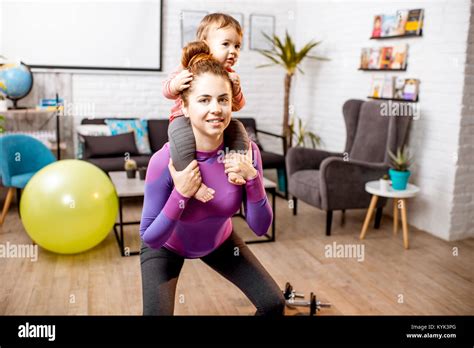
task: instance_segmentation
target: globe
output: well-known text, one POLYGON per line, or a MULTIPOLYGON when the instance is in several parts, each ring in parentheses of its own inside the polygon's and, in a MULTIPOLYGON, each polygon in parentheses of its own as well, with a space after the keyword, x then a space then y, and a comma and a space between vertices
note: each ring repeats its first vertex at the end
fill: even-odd
POLYGON ((33 82, 33 77, 31 72, 28 66, 23 63, 7 63, 0 66, 0 86, 2 91, 7 97, 13 101, 15 109, 18 100, 28 95, 32 88, 33 82))

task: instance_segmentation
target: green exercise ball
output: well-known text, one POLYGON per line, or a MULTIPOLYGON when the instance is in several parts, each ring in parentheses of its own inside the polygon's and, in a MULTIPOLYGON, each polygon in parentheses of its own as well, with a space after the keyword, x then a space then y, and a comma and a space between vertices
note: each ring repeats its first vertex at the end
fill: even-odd
POLYGON ((115 222, 118 210, 118 200, 114 186, 108 176, 99 168, 87 162, 79 160, 62 160, 53 163, 43 168, 34 175, 27 184, 21 197, 20 208, 22 222, 28 234, 39 246, 50 251, 62 254, 73 254, 85 251, 99 244, 108 234, 112 229, 115 222))

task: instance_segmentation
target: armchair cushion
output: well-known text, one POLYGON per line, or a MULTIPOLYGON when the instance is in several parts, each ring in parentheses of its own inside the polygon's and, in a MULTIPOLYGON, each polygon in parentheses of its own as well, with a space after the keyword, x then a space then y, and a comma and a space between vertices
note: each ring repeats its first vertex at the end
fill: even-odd
POLYGON ((302 170, 295 173, 290 177, 289 182, 289 190, 294 196, 299 198, 303 201, 307 203, 317 207, 321 207, 320 184, 320 174, 319 170, 302 170))
MULTIPOLYGON (((387 173, 388 167, 385 163, 372 163, 354 160, 345 161, 343 158, 330 157, 323 161, 320 168, 321 192, 321 202, 322 208, 327 210, 350 209, 362 209, 367 207, 370 202, 370 194, 365 191, 365 183, 369 181, 379 179, 382 175, 387 173)), ((377 205, 379 207, 385 205, 385 200, 381 199, 377 205)))
POLYGON ((340 157, 344 155, 341 153, 337 153, 314 149, 298 147, 293 147, 288 150, 286 161, 288 174, 290 176, 294 173, 303 170, 311 169, 318 170, 322 161, 326 158, 333 156, 340 157))

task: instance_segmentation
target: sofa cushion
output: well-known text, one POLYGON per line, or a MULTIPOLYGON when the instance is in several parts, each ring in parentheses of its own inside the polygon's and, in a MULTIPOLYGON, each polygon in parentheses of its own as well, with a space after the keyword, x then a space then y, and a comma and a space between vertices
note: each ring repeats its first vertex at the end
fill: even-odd
POLYGON ((84 156, 85 158, 119 156, 122 161, 125 153, 129 153, 130 155, 134 155, 138 154, 138 150, 136 146, 134 132, 130 132, 122 134, 109 136, 83 136, 85 143, 85 151, 84 156))
MULTIPOLYGON (((114 157, 94 158, 90 158, 86 160, 100 168, 105 172, 114 171, 124 171, 124 156, 114 157)), ((136 161, 138 167, 147 167, 150 159, 152 155, 141 155, 137 156, 131 156, 130 158, 136 161)))
POLYGON ((289 181, 289 192, 296 197, 301 200, 316 207, 321 208, 320 181, 320 170, 302 170, 296 172, 290 176, 289 181))
POLYGON ((140 154, 150 154, 151 152, 149 140, 147 120, 139 120, 141 119, 129 120, 107 119, 106 118, 105 122, 109 127, 112 135, 116 135, 133 131, 135 134, 135 139, 137 148, 140 154))
POLYGON ((110 129, 107 125, 103 124, 82 124, 77 127, 77 145, 76 158, 82 159, 84 154, 84 141, 85 141, 83 136, 110 136, 111 134, 110 129))

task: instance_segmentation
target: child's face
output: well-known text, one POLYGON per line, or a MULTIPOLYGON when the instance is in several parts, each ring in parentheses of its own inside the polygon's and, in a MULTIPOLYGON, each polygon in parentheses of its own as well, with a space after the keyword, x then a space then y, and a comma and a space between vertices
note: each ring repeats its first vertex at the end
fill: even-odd
POLYGON ((237 61, 239 57, 242 37, 237 33, 235 29, 228 27, 218 29, 215 27, 210 28, 210 29, 206 40, 203 40, 207 43, 214 58, 220 62, 224 67, 224 68, 228 69, 234 65, 237 61))

